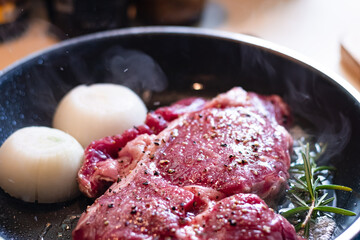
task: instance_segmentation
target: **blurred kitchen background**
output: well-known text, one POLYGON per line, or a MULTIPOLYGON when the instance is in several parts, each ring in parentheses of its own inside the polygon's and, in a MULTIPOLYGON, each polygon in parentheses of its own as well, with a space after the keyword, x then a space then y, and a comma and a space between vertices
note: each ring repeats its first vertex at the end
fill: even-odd
POLYGON ((296 51, 322 66, 342 76, 360 91, 360 0, 115 0, 0 0, 0 71, 16 61, 36 51, 43 49, 63 40, 92 32, 134 26, 159 25, 182 25, 215 29, 252 35, 278 44, 296 51))

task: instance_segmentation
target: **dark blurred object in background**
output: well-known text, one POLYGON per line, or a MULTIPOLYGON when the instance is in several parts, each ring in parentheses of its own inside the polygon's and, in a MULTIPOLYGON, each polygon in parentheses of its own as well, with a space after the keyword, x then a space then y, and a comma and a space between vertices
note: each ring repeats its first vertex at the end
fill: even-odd
POLYGON ((135 0, 137 11, 137 17, 141 22, 142 24, 149 25, 155 24, 158 25, 191 25, 196 23, 200 20, 205 3, 206 0, 135 0))
POLYGON ((96 0, 47 0, 47 5, 49 13, 49 17, 53 24, 57 26, 65 35, 67 37, 72 37, 84 34, 103 30, 119 28, 120 27, 124 27, 128 25, 127 9, 129 4, 129 0, 102 0, 104 1, 96 0))
POLYGON ((25 0, 0 0, 0 42, 6 41, 11 39, 20 35, 25 31, 28 26, 28 17, 29 13, 28 8, 29 1, 25 0))

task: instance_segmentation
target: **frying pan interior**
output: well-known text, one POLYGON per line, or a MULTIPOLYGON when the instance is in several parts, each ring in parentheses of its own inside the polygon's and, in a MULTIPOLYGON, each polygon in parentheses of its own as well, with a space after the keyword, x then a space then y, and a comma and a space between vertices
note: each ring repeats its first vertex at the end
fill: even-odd
MULTIPOLYGON (((354 193, 338 193, 336 205, 354 211, 359 215, 360 169, 360 126, 360 112, 359 97, 356 92, 343 81, 315 68, 307 62, 301 61, 272 44, 247 36, 187 28, 158 27, 119 30, 95 34, 67 41, 17 63, 0 74, 0 144, 15 130, 25 126, 36 125, 50 126, 56 105, 64 94, 76 85, 103 82, 115 82, 129 86, 143 98, 150 110, 159 105, 165 105, 186 96, 197 96, 212 97, 235 86, 240 86, 247 90, 265 94, 279 94, 288 102, 297 119, 294 121, 319 140, 328 143, 328 149, 321 161, 327 164, 333 164, 337 169, 333 182, 353 187, 354 193)), ((91 201, 81 197, 69 202, 49 205, 24 203, 10 197, 0 189, 0 236, 6 239, 34 239, 39 238, 52 239, 71 236, 71 229, 76 222, 76 216, 82 212, 91 201)), ((347 238, 355 236, 360 224, 356 217, 334 216, 337 223, 335 238, 341 235, 347 238)))

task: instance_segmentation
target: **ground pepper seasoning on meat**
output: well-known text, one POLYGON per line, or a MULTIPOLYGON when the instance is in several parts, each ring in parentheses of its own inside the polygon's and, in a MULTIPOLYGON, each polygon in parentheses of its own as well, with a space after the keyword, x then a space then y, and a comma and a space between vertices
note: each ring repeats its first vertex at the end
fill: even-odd
MULTIPOLYGON (((99 178, 92 178, 98 171, 89 171, 95 167, 101 168, 101 164, 97 164, 102 158, 88 154, 80 173, 84 173, 79 179, 80 184, 91 181, 95 189, 88 189, 84 192, 96 195, 102 184, 91 179, 113 179, 113 189, 118 189, 116 194, 107 191, 82 215, 73 234, 74 240, 87 236, 109 238, 125 238, 130 234, 139 238, 166 237, 181 239, 207 239, 211 237, 219 239, 262 239, 266 238, 281 239, 297 239, 294 229, 286 220, 272 211, 261 198, 271 200, 286 183, 290 159, 289 151, 293 140, 282 125, 283 114, 290 122, 291 117, 285 103, 278 97, 264 96, 246 92, 240 88, 234 89, 208 101, 195 98, 185 99, 171 106, 160 108, 149 114, 148 119, 144 126, 138 126, 131 131, 142 132, 142 135, 133 134, 129 137, 130 132, 124 133, 128 140, 122 137, 112 138, 118 144, 114 155, 107 157, 108 161, 114 159, 115 166, 133 166, 116 172, 121 174, 114 177, 106 172, 99 178), (100 207, 101 203, 106 211, 107 220, 110 224, 105 227, 103 218, 105 213, 100 207), (148 149, 140 148, 140 144, 147 144, 148 149), (123 148, 118 155, 117 150, 123 148)), ((93 143, 92 148, 97 149, 106 145, 102 141, 93 143)), ((83 190, 89 185, 83 184, 83 190)))

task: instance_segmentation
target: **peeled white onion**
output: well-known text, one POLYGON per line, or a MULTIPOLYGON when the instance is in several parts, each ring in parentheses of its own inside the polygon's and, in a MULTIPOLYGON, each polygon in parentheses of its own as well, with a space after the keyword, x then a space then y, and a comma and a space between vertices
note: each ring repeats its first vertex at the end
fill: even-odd
POLYGON ((83 148, 73 137, 59 130, 46 127, 27 127, 16 131, 6 140, 0 148, 0 187, 12 196, 28 202, 50 203, 66 201, 77 196, 79 192, 76 180, 77 173, 82 163, 83 155, 83 148))
POLYGON ((89 86, 81 85, 74 88, 61 100, 54 115, 53 126, 68 133, 77 139, 84 148, 93 141, 103 137, 122 133, 126 130, 134 126, 142 124, 146 118, 147 110, 143 102, 133 91, 126 87, 114 84, 105 83, 103 84, 94 84, 89 86))

